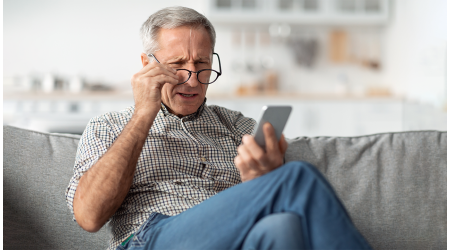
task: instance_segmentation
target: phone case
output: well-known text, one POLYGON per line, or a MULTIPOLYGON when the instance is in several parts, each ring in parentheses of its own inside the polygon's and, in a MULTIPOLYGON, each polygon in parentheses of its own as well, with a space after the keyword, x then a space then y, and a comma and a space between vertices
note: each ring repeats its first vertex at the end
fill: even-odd
POLYGON ((275 130, 276 137, 278 141, 279 141, 292 109, 292 106, 264 106, 262 109, 262 113, 259 121, 254 130, 254 136, 255 140, 261 147, 265 148, 265 139, 264 134, 262 128, 263 124, 267 122, 271 123, 275 130))

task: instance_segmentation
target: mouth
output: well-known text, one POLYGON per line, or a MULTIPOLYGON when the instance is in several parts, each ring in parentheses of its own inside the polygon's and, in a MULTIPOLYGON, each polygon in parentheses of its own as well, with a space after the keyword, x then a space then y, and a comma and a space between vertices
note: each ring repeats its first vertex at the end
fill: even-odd
POLYGON ((176 93, 183 98, 187 98, 189 99, 194 98, 199 95, 194 93, 190 94, 182 93, 176 93))

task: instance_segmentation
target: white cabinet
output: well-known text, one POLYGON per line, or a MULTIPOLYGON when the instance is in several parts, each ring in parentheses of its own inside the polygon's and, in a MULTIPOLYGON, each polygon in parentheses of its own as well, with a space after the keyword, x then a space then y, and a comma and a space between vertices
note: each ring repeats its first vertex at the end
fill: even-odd
POLYGON ((300 24, 317 24, 334 25, 355 24, 359 25, 370 24, 383 24, 388 21, 390 0, 209 0, 209 8, 206 14, 213 23, 230 24, 257 24, 277 23, 300 24))
MULTIPOLYGON (((261 109, 264 105, 292 105, 293 109, 284 132, 287 138, 293 138, 301 136, 356 136, 376 133, 415 130, 446 130, 446 113, 431 106, 408 102, 401 99, 385 98, 307 98, 291 96, 255 97, 218 97, 210 96, 207 101, 207 105, 217 105, 242 112, 246 116, 259 120, 261 109)), ((112 96, 70 97, 36 97, 32 99, 10 98, 3 100, 3 123, 40 131, 55 132, 81 133, 91 118, 112 111, 120 111, 134 104, 132 96, 112 96)))
POLYGON ((258 120, 263 105, 292 105, 293 109, 285 129, 284 133, 287 138, 293 138, 301 136, 355 136, 387 132, 394 132, 412 130, 446 130, 446 113, 433 107, 410 103, 400 99, 383 98, 361 99, 345 99, 341 98, 331 99, 319 99, 285 98, 254 98, 218 99, 211 98, 207 100, 210 105, 214 104, 234 110, 240 110, 244 115, 258 120))
POLYGON ((55 95, 51 96, 45 95, 43 96, 32 96, 28 98, 8 98, 3 101, 3 123, 34 130, 46 132, 69 133, 81 134, 91 118, 112 111, 120 111, 134 104, 134 102, 131 96, 98 96, 82 97, 82 95, 75 95, 71 96, 65 95, 57 96, 55 95))

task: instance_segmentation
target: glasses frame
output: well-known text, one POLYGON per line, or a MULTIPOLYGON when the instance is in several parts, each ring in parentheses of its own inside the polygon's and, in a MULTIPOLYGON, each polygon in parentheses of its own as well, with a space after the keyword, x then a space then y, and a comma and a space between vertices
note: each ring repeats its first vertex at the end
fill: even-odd
MULTIPOLYGON (((202 84, 211 84, 215 82, 219 77, 222 73, 220 58, 218 54, 217 53, 213 53, 214 56, 214 54, 218 57, 219 67, 220 72, 215 71, 217 70, 211 69, 204 69, 194 72, 196 71, 191 71, 187 69, 176 69, 176 71, 184 70, 189 72, 189 76, 187 80, 181 83, 178 83, 178 85, 186 83, 191 77, 192 73, 195 73, 197 76, 197 80, 202 84), (208 70, 213 71, 217 73, 217 76, 215 80, 211 82, 207 83, 202 83, 198 77, 198 74, 203 71, 204 71, 208 70)), ((148 54, 149 58, 150 56, 152 57, 159 63, 161 62, 156 58, 154 54, 148 54)))

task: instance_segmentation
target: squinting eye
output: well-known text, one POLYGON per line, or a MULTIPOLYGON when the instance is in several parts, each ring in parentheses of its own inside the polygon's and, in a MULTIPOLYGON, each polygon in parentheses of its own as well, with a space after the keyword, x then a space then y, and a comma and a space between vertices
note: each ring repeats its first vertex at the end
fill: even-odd
POLYGON ((174 68, 178 68, 182 67, 182 63, 170 63, 169 65, 174 68))

